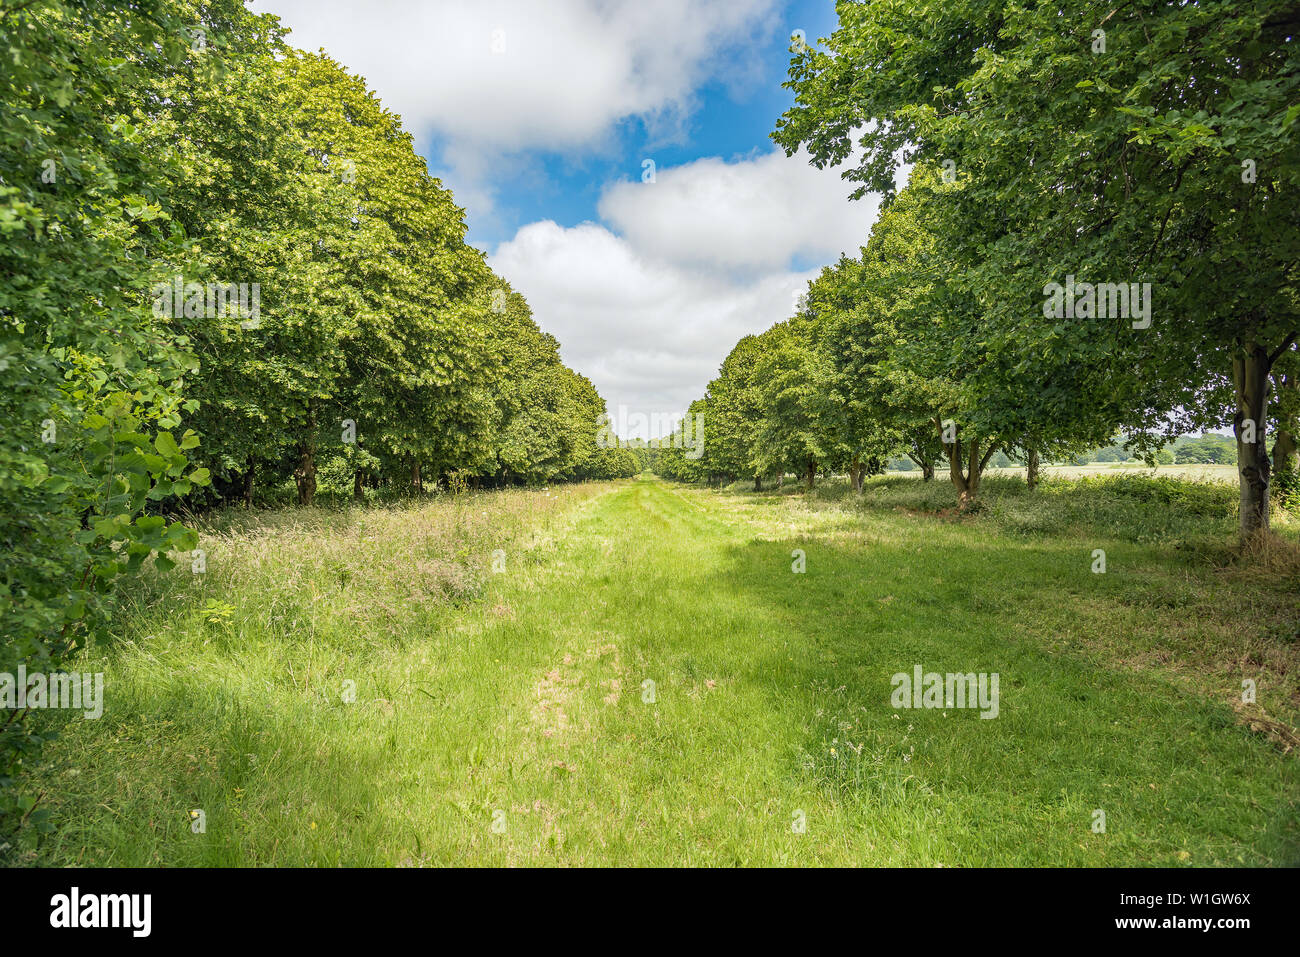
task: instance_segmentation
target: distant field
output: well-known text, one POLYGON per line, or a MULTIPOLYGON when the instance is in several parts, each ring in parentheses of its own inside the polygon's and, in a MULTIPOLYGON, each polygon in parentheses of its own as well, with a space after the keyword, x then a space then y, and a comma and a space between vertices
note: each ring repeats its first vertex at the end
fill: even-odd
MULTIPOLYGON (((1103 463, 1078 466, 1043 466, 1042 474, 1066 478, 1072 478, 1133 473, 1150 474, 1199 482, 1232 483, 1237 482, 1237 466, 1232 464, 1209 464, 1163 465, 1153 469, 1143 464, 1130 464, 1103 463)), ((1026 471, 1022 466, 1003 468, 988 468, 985 475, 1024 477, 1026 471)), ((919 469, 908 472, 892 472, 888 474, 921 476, 919 469)), ((941 472, 938 478, 944 478, 946 474, 941 472)))

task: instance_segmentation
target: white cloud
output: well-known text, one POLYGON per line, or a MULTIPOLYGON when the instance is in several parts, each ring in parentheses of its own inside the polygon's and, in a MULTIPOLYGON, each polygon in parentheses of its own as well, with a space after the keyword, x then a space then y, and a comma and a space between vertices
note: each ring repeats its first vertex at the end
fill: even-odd
POLYGON ((399 114, 421 150, 437 136, 441 155, 430 158, 435 171, 458 198, 477 229, 498 230, 508 212, 497 208, 499 184, 530 175, 534 151, 607 152, 616 145, 613 135, 620 120, 639 119, 658 143, 680 139, 699 87, 714 78, 733 86, 740 77, 755 78, 761 41, 780 28, 776 0, 368 0, 252 0, 255 11, 275 13, 291 31, 290 42, 308 51, 320 48, 366 80, 388 108, 399 114))
POLYGON ((671 262, 705 264, 724 269, 777 269, 785 266, 795 257, 832 261, 842 251, 855 251, 864 242, 879 206, 873 198, 849 204, 850 185, 840 178, 838 170, 819 170, 809 165, 807 155, 801 152, 789 157, 779 150, 744 161, 728 163, 718 158, 705 158, 674 168, 656 171, 655 183, 621 182, 605 190, 598 212, 641 252, 671 262))
POLYGON ((774 153, 728 163, 713 157, 657 171, 656 183, 616 183, 605 189, 599 211, 620 233, 592 222, 566 229, 550 221, 529 224, 496 249, 490 264, 527 298, 540 325, 559 339, 566 362, 592 380, 615 414, 621 405, 650 416, 682 412, 699 396, 737 340, 793 315, 795 300, 819 270, 794 270, 798 258, 832 263, 843 251, 856 256, 878 212, 873 201, 848 202, 848 187, 835 172, 808 167, 806 156, 774 153))
POLYGON ((527 298, 541 327, 559 338, 565 362, 591 379, 615 415, 620 406, 650 416, 682 413, 701 393, 736 340, 792 315, 794 299, 814 273, 778 270, 757 279, 741 280, 724 273, 696 270, 645 256, 625 239, 594 223, 566 229, 548 220, 523 227, 512 240, 499 246, 490 264, 527 298))
POLYGON ((440 0, 369 0, 363 3, 324 3, 319 0, 256 0, 255 9, 276 13, 293 32, 289 41, 304 49, 323 47, 336 59, 361 74, 418 137, 435 132, 449 139, 456 150, 483 153, 599 146, 622 118, 641 117, 649 123, 675 123, 691 108, 693 92, 704 80, 742 68, 756 40, 774 29, 776 0, 546 0, 440 0))

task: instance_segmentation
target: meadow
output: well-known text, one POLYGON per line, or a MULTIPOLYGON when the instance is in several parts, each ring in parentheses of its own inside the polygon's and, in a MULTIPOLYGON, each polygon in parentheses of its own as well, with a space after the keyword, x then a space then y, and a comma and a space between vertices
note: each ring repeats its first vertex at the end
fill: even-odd
POLYGON ((613 865, 1204 866, 1300 864, 1300 792, 1294 729, 1300 714, 1300 578, 1296 522, 1280 518, 1271 545, 1247 556, 1234 547, 1234 489, 1140 474, 1073 480, 1049 476, 1033 494, 1012 478, 990 476, 976 509, 956 513, 950 485, 890 475, 869 480, 861 497, 836 480, 810 494, 678 486, 652 478, 436 497, 386 506, 221 512, 199 522, 207 569, 151 573, 129 594, 113 641, 90 649, 77 668, 106 672, 106 711, 99 721, 55 716, 62 730, 33 779, 55 828, 19 833, 15 862, 45 865, 613 865), (891 675, 925 671, 999 674, 1000 708, 994 721, 969 708, 904 709, 891 705, 891 675), (1242 702, 1243 680, 1256 682, 1257 701, 1242 702))

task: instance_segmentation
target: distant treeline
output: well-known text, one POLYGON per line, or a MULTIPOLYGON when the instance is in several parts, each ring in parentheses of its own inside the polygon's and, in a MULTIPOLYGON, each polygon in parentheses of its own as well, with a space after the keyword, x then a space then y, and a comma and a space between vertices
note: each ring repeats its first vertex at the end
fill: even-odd
MULTIPOLYGON (((1140 454, 1125 447, 1122 440, 1059 460, 1043 463, 1057 465, 1077 465, 1117 463, 1190 464, 1233 464, 1236 459, 1236 447, 1234 438, 1216 433, 1207 433, 1200 436, 1184 436, 1152 453, 1140 454)), ((1009 456, 1000 449, 989 462, 988 468, 1025 467, 1024 456, 1009 456)), ((904 456, 890 460, 885 469, 889 471, 911 471, 916 469, 916 464, 904 456)))

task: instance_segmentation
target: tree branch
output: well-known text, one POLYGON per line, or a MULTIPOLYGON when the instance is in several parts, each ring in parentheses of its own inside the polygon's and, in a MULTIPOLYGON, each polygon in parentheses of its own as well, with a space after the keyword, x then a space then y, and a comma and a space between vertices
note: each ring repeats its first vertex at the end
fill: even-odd
POLYGON ((1268 360, 1270 369, 1283 354, 1295 343, 1300 332, 1292 332, 1273 353, 1269 355, 1268 360))

